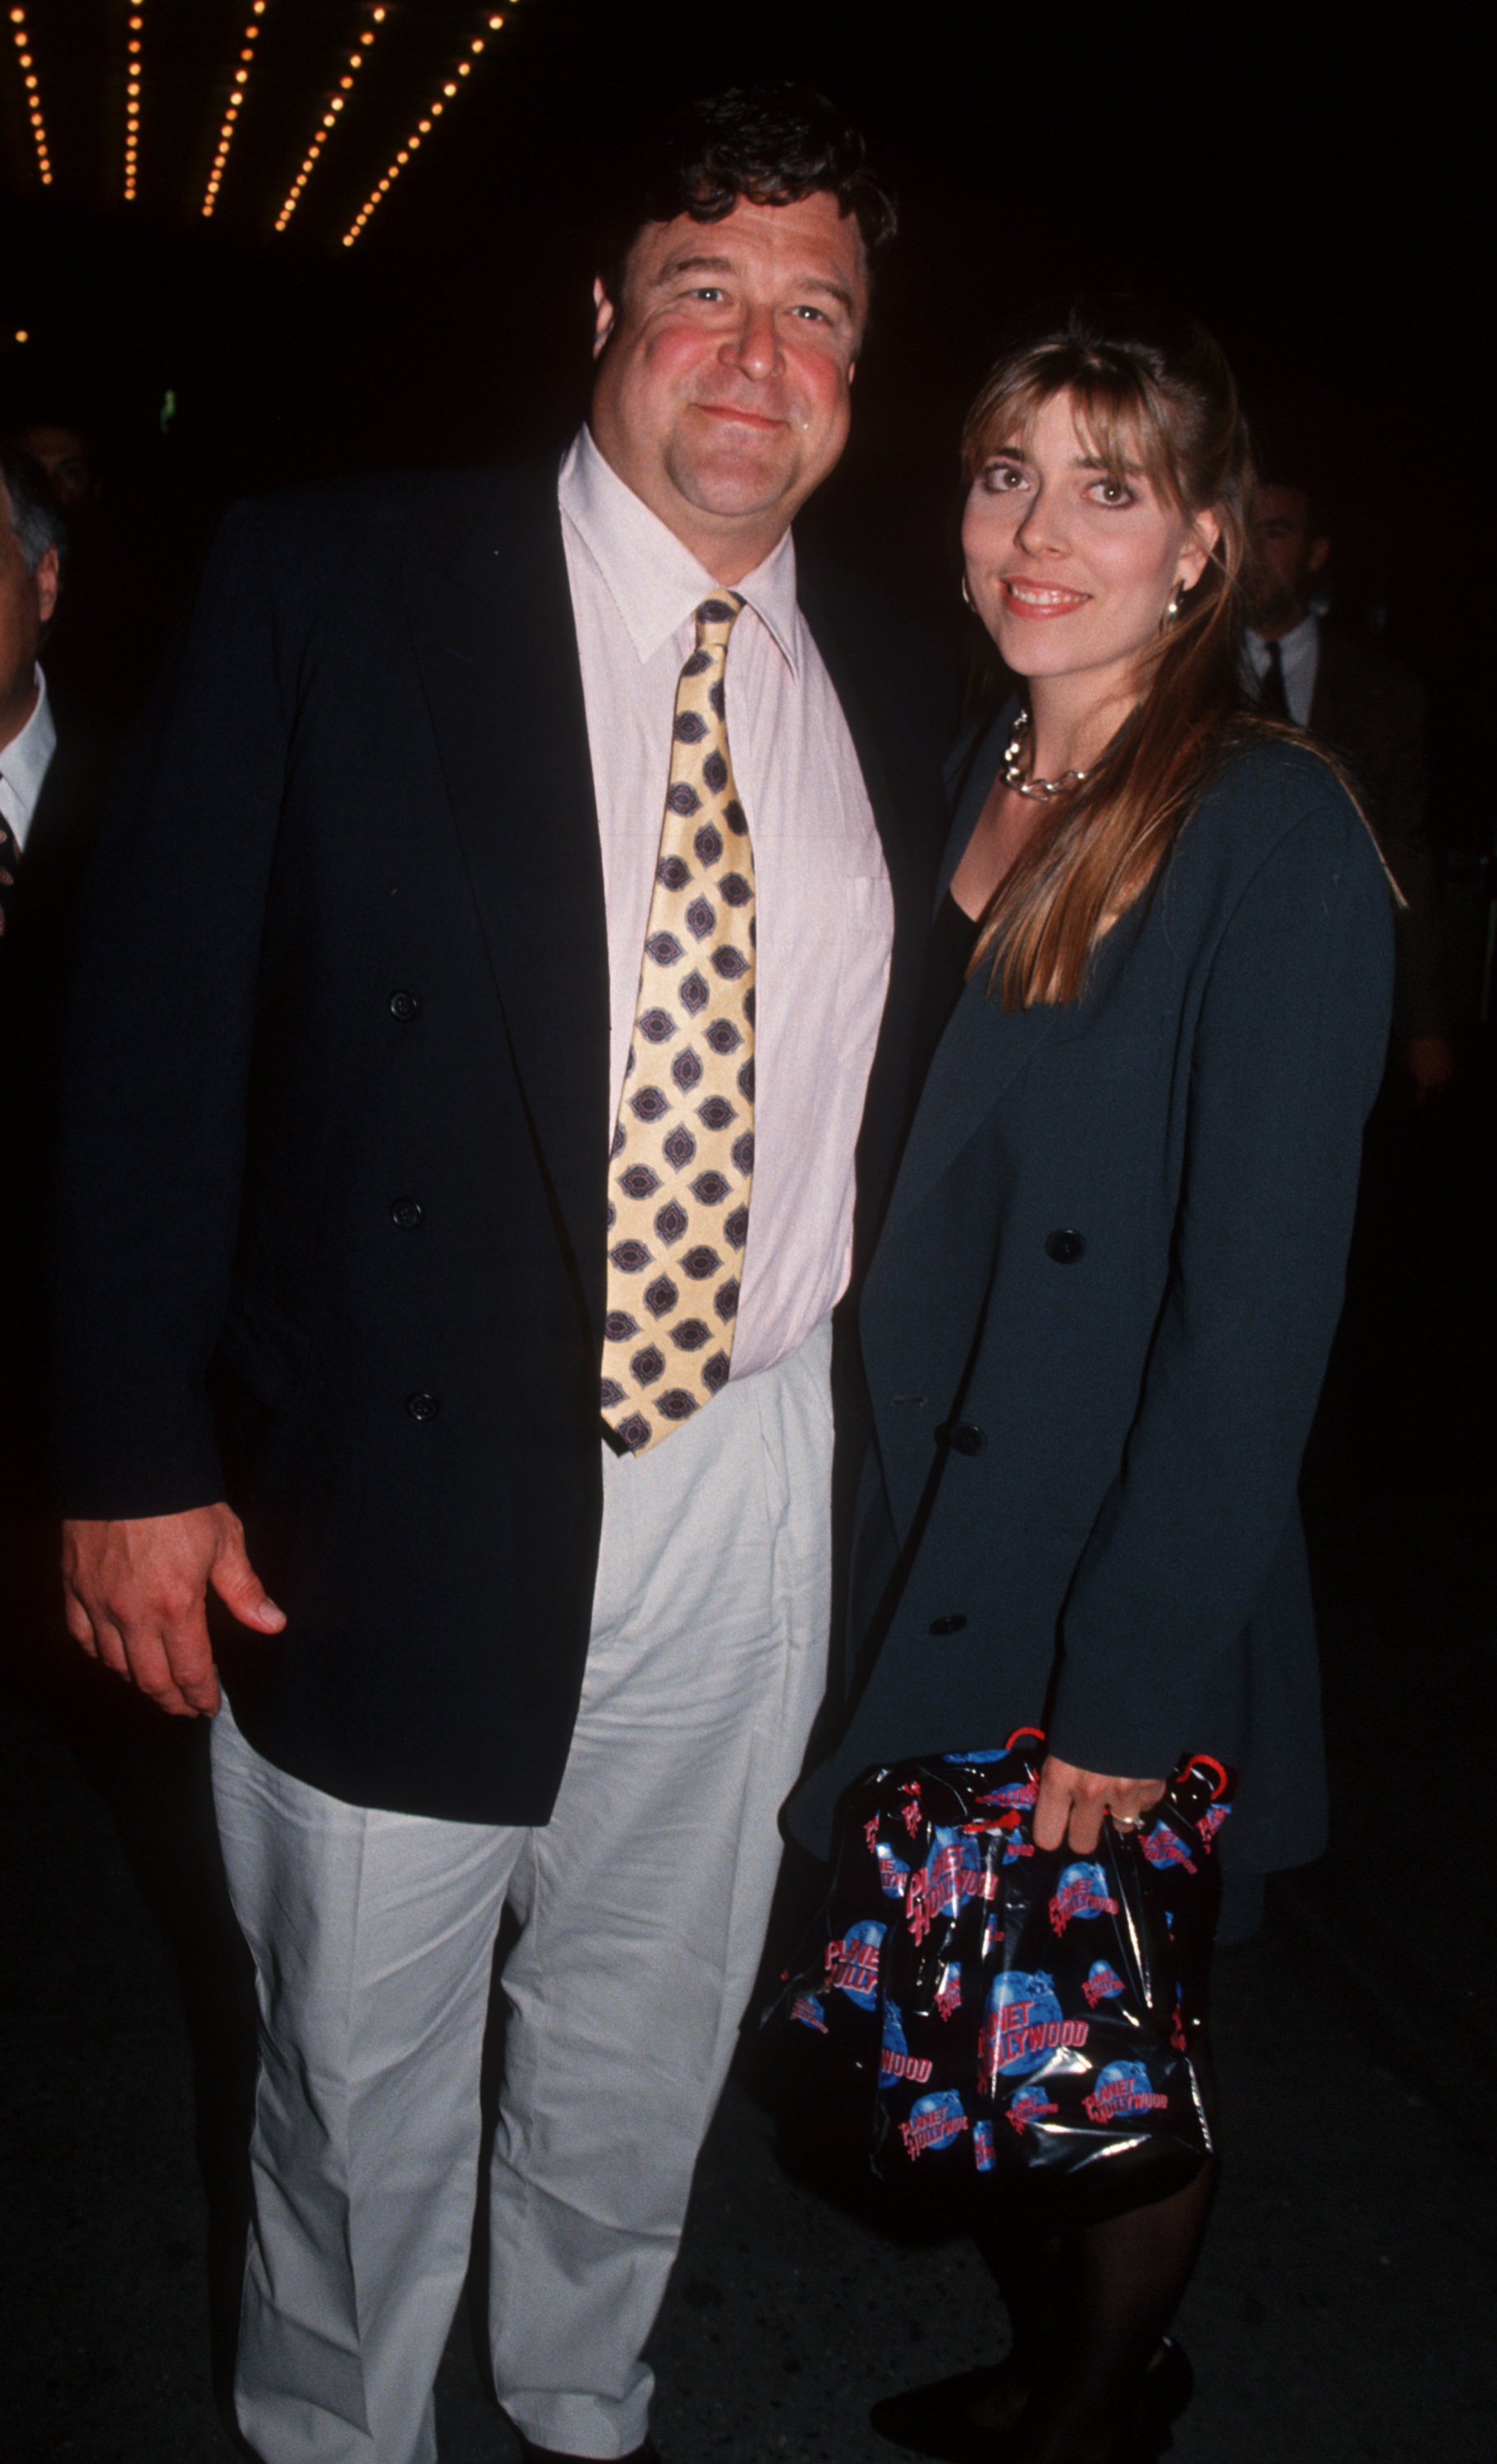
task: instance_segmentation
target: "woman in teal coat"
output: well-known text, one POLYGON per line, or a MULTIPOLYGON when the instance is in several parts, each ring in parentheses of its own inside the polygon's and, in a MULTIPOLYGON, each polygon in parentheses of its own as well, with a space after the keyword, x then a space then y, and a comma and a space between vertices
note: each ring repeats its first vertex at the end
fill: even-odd
MULTIPOLYGON (((1333 770, 1304 740, 1241 711, 1235 664, 1252 465, 1229 371, 1211 338, 1186 320, 1119 299, 1077 303, 1018 336, 975 403, 964 437, 966 591, 1023 694, 965 748, 934 948, 932 1001, 947 1012, 860 1309, 868 1436, 850 1587, 854 1683, 841 1738, 792 1805, 792 1828, 826 1853, 836 1795, 865 1767, 915 1754, 999 1744, 1020 1724, 1046 1730, 1035 1839, 1090 1854, 1105 1820, 1134 1828, 1183 1751, 1209 1750, 1239 1768, 1234 1857, 1250 1871, 1313 1857, 1323 1840, 1324 1791, 1313 1630, 1295 1484, 1340 1304, 1364 1122, 1382 1070, 1392 976, 1390 888, 1372 838, 1333 770)), ((1006 2362, 877 2407, 874 2425, 914 2452, 987 2464, 1112 2464, 1155 2452, 1185 2368, 1163 2336, 1199 2247, 1213 2187, 1211 2168, 1177 2196, 1045 2246, 996 2233, 992 2255, 1015 2332, 1006 2362)))

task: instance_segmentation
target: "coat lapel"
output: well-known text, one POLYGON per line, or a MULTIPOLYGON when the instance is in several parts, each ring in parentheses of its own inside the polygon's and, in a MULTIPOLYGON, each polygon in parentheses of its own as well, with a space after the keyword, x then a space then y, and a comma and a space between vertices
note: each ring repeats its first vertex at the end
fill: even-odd
POLYGON ((594 1315, 601 1320, 607 1140, 608 983, 602 865, 583 689, 553 474, 537 471, 496 487, 494 502, 446 571, 412 561, 406 573, 407 601, 429 708, 530 1122, 594 1315))
POLYGON ((926 770, 912 754, 901 761, 898 744, 878 722, 878 712, 900 710, 909 689, 898 669, 897 645, 881 646, 876 633, 856 656, 850 648, 848 610, 811 563, 797 568, 800 604, 846 717, 877 826, 891 885, 894 922, 889 990, 870 1073, 858 1149, 854 1275, 871 1251, 897 1156, 899 1137, 913 1098, 911 1057, 922 977, 940 820, 935 759, 926 770), (887 674, 877 665, 881 648, 887 674))

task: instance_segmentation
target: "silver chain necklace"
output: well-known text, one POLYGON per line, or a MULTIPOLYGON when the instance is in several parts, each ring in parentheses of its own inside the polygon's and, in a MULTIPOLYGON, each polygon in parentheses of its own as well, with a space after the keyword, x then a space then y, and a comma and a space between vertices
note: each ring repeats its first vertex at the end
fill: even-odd
POLYGON ((1068 770, 1056 779, 1026 778, 1019 765, 1023 743, 1032 728, 1029 713, 1021 711, 1017 717, 1002 762, 1002 772, 1005 784, 1024 798, 1039 801, 1046 801, 1084 782, 1089 774, 1083 771, 1068 770))

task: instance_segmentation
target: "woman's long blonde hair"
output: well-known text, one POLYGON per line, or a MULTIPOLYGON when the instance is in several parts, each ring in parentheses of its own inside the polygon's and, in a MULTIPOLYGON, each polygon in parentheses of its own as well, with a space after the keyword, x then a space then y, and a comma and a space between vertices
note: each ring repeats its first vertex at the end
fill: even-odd
POLYGON ((1077 298, 1016 330, 973 405, 963 433, 962 471, 968 488, 997 448, 1021 442, 1040 407, 1060 392, 1070 395, 1087 447, 1111 470, 1142 472, 1159 496, 1191 520, 1211 512, 1221 528, 1200 578, 1144 658, 1141 699, 1084 784, 1046 806, 1039 827, 996 891, 982 919, 972 967, 990 963, 990 983, 1010 1009, 1076 1000, 1100 937, 1155 882, 1227 740, 1270 726, 1244 710, 1241 681, 1242 583, 1255 482, 1250 443, 1230 369, 1216 341, 1194 319, 1125 296, 1077 298))

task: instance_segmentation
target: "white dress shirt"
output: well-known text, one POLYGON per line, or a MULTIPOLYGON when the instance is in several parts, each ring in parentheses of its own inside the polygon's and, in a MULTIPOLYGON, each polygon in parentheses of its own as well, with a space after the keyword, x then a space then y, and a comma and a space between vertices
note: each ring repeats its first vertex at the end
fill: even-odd
MULTIPOLYGON (((725 682, 729 744, 735 782, 749 821, 756 877, 755 1170, 731 1373, 738 1379, 788 1356, 831 1309, 846 1286, 850 1263, 854 1149, 888 983, 893 907, 875 823, 842 709, 797 604, 794 546, 789 535, 734 590, 746 603, 730 638, 725 682)), ((633 1027, 640 966, 670 769, 672 722, 679 673, 695 644, 693 609, 723 587, 612 471, 583 428, 561 468, 559 501, 581 663, 602 848, 610 979, 610 1129, 617 1112, 633 1027)))
MULTIPOLYGON (((1319 618, 1312 612, 1279 641, 1286 701, 1289 717, 1301 728, 1308 728, 1318 668, 1319 618)), ((1244 682, 1255 693, 1268 667, 1268 644, 1250 630, 1244 636, 1248 672, 1244 682)))
POLYGON ((17 848, 24 849, 27 835, 55 747, 56 736, 42 671, 36 668, 37 700, 25 725, 10 742, 0 747, 0 817, 8 825, 17 848))

